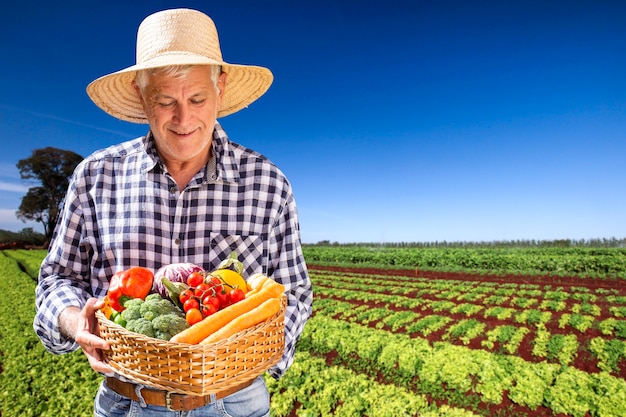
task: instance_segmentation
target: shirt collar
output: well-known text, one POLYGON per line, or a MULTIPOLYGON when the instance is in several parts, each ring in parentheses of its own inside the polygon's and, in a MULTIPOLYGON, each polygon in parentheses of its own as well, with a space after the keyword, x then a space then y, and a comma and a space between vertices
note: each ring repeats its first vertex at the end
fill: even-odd
MULTIPOLYGON (((212 142, 213 154, 211 159, 208 163, 204 173, 205 181, 211 181, 238 182, 240 177, 239 172, 239 165, 235 156, 234 149, 226 133, 216 120, 212 142)), ((163 172, 167 171, 156 149, 152 132, 150 132, 143 138, 145 151, 139 155, 140 160, 141 172, 146 173, 158 167, 163 172)))

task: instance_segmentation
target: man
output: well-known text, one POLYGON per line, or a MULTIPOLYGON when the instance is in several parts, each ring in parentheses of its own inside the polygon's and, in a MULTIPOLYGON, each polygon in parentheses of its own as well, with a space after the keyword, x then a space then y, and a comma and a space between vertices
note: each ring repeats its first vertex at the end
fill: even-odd
MULTIPOLYGON (((268 371, 275 378, 281 377, 293 361, 295 345, 311 312, 312 296, 311 286, 301 249, 296 207, 290 184, 281 171, 263 156, 230 140, 216 119, 238 111, 260 97, 274 80, 267 68, 228 64, 222 60, 216 28, 209 17, 195 10, 176 9, 155 13, 143 21, 137 34, 137 64, 97 79, 87 87, 91 100, 106 112, 122 120, 150 124, 147 136, 96 152, 82 162, 73 175, 49 252, 42 265, 36 297, 37 311, 33 327, 48 350, 59 355, 81 347, 93 369, 107 375, 96 396, 95 409, 96 416, 150 416, 173 415, 164 402, 169 393, 155 391, 120 378, 103 359, 102 351, 110 348, 108 343, 99 337, 94 314, 100 308, 112 273, 134 266, 144 266, 155 271, 162 265, 180 262, 193 262, 211 271, 234 250, 246 267, 246 274, 263 273, 283 284, 288 298, 285 320, 285 352, 280 362, 268 371)), ((183 410, 194 409, 187 415, 200 416, 223 415, 224 411, 233 416, 269 416, 269 395, 263 378, 259 377, 250 384, 213 396, 178 400, 183 410)))

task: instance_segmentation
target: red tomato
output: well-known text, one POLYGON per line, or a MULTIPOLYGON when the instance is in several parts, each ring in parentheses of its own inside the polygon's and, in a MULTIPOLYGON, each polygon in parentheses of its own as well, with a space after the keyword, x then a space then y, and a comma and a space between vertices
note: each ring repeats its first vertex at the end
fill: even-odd
POLYGON ((218 308, 213 304, 202 304, 200 308, 203 317, 206 317, 211 315, 218 311, 218 308))
POLYGON ((183 305, 183 309, 186 313, 187 312, 191 309, 199 309, 199 302, 194 298, 189 298, 183 305))
POLYGON ((181 292, 181 294, 179 296, 179 301, 184 305, 186 301, 192 298, 193 298, 194 294, 192 290, 188 289, 181 292))
POLYGON ((211 285, 204 282, 199 285, 196 288, 194 292, 195 296, 201 299, 205 297, 206 295, 210 294, 211 289, 212 289, 211 285))
POLYGON ((245 298, 245 294, 242 289, 237 288, 232 290, 228 293, 228 296, 231 304, 237 303, 245 298))
POLYGON ((186 313, 186 320, 190 326, 202 320, 203 319, 202 314, 198 308, 191 308, 193 309, 189 309, 186 313))
POLYGON ((194 272, 189 275, 187 279, 187 283, 190 287, 195 288, 197 287, 204 282, 204 276, 199 272, 194 272))
POLYGON ((216 292, 222 291, 223 287, 223 285, 222 280, 218 277, 212 276, 208 281, 209 284, 212 285, 216 292))
POLYGON ((202 304, 205 305, 212 305, 216 307, 218 310, 220 306, 220 302, 218 298, 214 295, 206 295, 202 300, 202 304))
POLYGON ((220 308, 224 308, 230 304, 230 300, 229 299, 228 294, 225 290, 221 289, 223 290, 216 292, 215 296, 218 300, 220 305, 220 308))

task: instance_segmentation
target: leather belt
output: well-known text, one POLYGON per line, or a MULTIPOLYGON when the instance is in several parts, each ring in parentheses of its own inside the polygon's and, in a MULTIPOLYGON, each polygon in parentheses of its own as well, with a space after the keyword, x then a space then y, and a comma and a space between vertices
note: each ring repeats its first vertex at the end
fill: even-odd
MULTIPOLYGON (((211 403, 211 395, 192 395, 173 393, 167 391, 151 389, 146 387, 141 389, 140 393, 143 399, 147 404, 165 407, 173 411, 187 411, 202 407, 211 403)), ((125 382, 113 377, 107 377, 106 382, 107 386, 118 394, 140 403, 140 400, 135 390, 137 385, 133 383, 125 382)), ((222 399, 251 385, 254 380, 250 380, 230 388, 215 393, 215 400, 222 399)))

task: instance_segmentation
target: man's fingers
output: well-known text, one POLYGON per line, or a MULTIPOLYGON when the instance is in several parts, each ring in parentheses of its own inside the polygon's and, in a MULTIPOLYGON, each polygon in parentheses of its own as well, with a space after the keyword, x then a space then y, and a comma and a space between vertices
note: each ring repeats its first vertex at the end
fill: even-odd
POLYGON ((102 300, 98 300, 94 298, 90 298, 86 303, 82 310, 80 315, 76 333, 75 340, 81 347, 84 353, 87 357, 91 367, 98 372, 107 374, 111 374, 115 371, 104 361, 104 356, 102 351, 110 349, 109 343, 105 340, 99 337, 98 330, 98 324, 95 315, 96 310, 104 304, 102 300))
POLYGON ((104 300, 99 300, 95 298, 91 298, 89 299, 88 299, 83 310, 84 314, 88 317, 93 316, 98 309, 103 307, 105 303, 104 304, 104 300))
POLYGON ((87 332, 82 332, 76 336, 76 342, 84 349, 88 348, 95 349, 106 350, 110 349, 109 343, 105 340, 97 336, 87 332))
POLYGON ((114 375, 114 369, 104 361, 102 356, 101 351, 94 351, 93 354, 88 354, 85 350, 84 352, 87 357, 91 367, 96 371, 109 375, 114 375))

